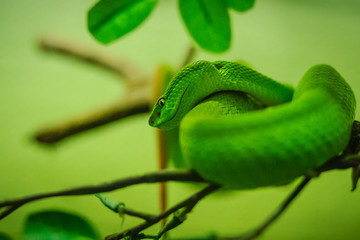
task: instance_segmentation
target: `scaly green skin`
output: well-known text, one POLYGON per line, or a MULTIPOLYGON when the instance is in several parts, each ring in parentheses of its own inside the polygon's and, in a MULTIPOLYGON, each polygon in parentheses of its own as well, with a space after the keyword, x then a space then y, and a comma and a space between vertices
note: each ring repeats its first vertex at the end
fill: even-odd
POLYGON ((309 69, 299 83, 295 91, 290 87, 279 83, 247 67, 237 63, 221 61, 212 63, 204 61, 200 61, 184 68, 175 76, 161 100, 155 106, 149 121, 150 125, 162 129, 169 129, 180 125, 180 143, 183 156, 189 167, 197 170, 205 179, 233 188, 242 189, 273 185, 283 185, 306 173, 341 152, 349 141, 355 109, 355 98, 351 89, 342 77, 330 65, 317 65, 309 69))

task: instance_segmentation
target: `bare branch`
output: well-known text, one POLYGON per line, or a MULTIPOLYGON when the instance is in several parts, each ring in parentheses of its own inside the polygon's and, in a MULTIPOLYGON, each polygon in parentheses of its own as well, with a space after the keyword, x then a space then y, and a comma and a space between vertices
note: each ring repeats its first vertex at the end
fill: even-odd
POLYGON ((152 105, 149 77, 146 77, 140 70, 130 66, 123 61, 90 49, 75 44, 63 39, 48 37, 44 37, 39 42, 40 46, 43 50, 54 52, 92 64, 112 72, 119 76, 125 81, 127 88, 126 96, 121 100, 110 106, 104 108, 67 121, 66 122, 39 130, 35 137, 38 142, 48 144, 54 144, 66 138, 97 127, 134 115, 150 112, 152 105))
POLYGON ((146 221, 150 220, 155 217, 157 216, 145 213, 144 213, 127 208, 123 202, 119 202, 112 200, 100 193, 95 194, 95 196, 100 200, 103 205, 112 211, 120 215, 120 216, 125 215, 127 215, 140 218, 146 220, 146 221))
POLYGON ((88 47, 84 47, 78 44, 76 44, 65 39, 56 37, 50 37, 49 36, 40 38, 39 45, 43 50, 56 53, 85 62, 104 69, 113 73, 121 77, 126 81, 130 81, 134 79, 138 79, 140 75, 144 76, 139 69, 131 66, 124 61, 103 53, 94 50, 88 47))
POLYGON ((24 204, 17 204, 13 205, 9 207, 4 211, 0 213, 0 220, 11 214, 13 212, 22 206, 24 204))
POLYGON ((18 199, 0 202, 0 208, 9 207, 17 207, 11 211, 13 211, 20 206, 30 202, 42 199, 63 196, 71 196, 86 195, 98 193, 107 192, 127 187, 134 185, 146 183, 154 183, 171 181, 190 182, 204 182, 206 181, 196 173, 192 171, 162 171, 158 172, 150 173, 138 176, 125 178, 108 183, 105 183, 93 186, 86 186, 63 191, 59 191, 41 194, 31 196, 18 199))
MULTIPOLYGON (((351 139, 348 146, 344 151, 342 155, 334 157, 317 169, 318 175, 322 172, 331 170, 336 169, 345 169, 358 167, 360 163, 360 158, 358 154, 360 150, 360 121, 354 121, 351 139)), ((281 215, 288 207, 310 181, 312 177, 305 177, 299 185, 295 189, 285 200, 271 216, 263 223, 255 229, 245 234, 236 237, 224 238, 219 238, 222 240, 247 240, 254 239, 261 235, 274 221, 278 219, 281 215)), ((356 184, 353 184, 353 190, 356 186, 356 184)), ((358 178, 352 181, 357 182, 358 178)))
POLYGON ((155 218, 156 216, 157 215, 148 214, 133 210, 134 209, 125 208, 124 209, 123 213, 127 215, 143 219, 147 221, 151 221, 150 220, 155 218))
POLYGON ((278 219, 281 215, 293 201, 299 194, 310 181, 312 179, 309 177, 305 177, 301 182, 295 189, 278 208, 267 220, 258 227, 248 233, 235 237, 225 238, 221 238, 221 240, 248 240, 253 239, 257 237, 263 233, 274 221, 278 219))
POLYGON ((212 184, 207 187, 183 201, 177 204, 165 212, 146 222, 134 227, 130 229, 125 230, 124 232, 110 235, 105 238, 107 240, 116 240, 121 239, 127 236, 135 236, 141 232, 143 230, 155 224, 180 209, 187 206, 194 206, 202 199, 206 196, 220 188, 220 186, 215 184, 212 184))
POLYGON ((135 96, 126 98, 122 101, 106 108, 97 111, 68 121, 48 128, 41 129, 35 136, 36 140, 41 143, 49 144, 53 144, 73 135, 96 128, 103 125, 125 118, 131 116, 139 114, 148 113, 152 106, 150 106, 147 96, 135 96))

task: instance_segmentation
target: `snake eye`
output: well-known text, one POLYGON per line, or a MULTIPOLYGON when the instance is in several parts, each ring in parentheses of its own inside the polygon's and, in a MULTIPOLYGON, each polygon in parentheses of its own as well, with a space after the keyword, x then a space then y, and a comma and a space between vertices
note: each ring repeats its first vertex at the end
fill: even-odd
POLYGON ((160 106, 161 109, 163 107, 165 103, 165 99, 164 98, 160 98, 158 101, 158 105, 160 106))

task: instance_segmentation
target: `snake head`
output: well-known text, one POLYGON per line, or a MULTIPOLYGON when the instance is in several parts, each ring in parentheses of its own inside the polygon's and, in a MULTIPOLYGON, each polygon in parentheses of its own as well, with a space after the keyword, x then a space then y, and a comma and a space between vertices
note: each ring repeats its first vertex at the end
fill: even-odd
POLYGON ((157 128, 162 129, 167 128, 163 126, 167 121, 168 118, 166 116, 167 111, 165 109, 165 102, 166 102, 164 97, 160 97, 162 98, 159 98, 153 109, 153 110, 149 119, 149 125, 157 128))
POLYGON ((169 130, 179 126, 181 120, 185 115, 192 107, 192 101, 183 101, 183 99, 187 99, 187 97, 191 91, 188 91, 190 84, 193 79, 192 75, 187 73, 187 71, 180 71, 173 79, 162 97, 160 97, 154 107, 149 120, 149 125, 163 130, 169 130))
POLYGON ((172 103, 169 100, 168 102, 166 97, 160 97, 154 107, 152 111, 151 115, 149 119, 149 124, 150 126, 158 128, 162 130, 169 130, 179 125, 180 119, 177 118, 177 112, 176 108, 174 108, 172 103))
POLYGON ((161 123, 161 110, 162 106, 159 105, 159 102, 160 98, 154 107, 153 110, 149 119, 149 125, 153 127, 159 127, 159 126, 161 123))

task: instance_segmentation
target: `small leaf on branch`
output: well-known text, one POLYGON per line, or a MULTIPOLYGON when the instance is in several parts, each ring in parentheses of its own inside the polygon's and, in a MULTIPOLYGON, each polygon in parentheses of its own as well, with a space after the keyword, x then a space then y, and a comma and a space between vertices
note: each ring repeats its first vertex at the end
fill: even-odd
POLYGON ((95 194, 96 197, 100 200, 102 204, 108 208, 116 213, 120 212, 118 211, 120 206, 124 206, 124 203, 118 202, 116 202, 108 198, 102 194, 98 193, 100 194, 95 194))
POLYGON ((162 237, 162 235, 171 230, 182 224, 186 219, 186 214, 184 215, 183 216, 182 211, 178 211, 174 213, 172 218, 163 228, 158 234, 158 238, 162 237))
POLYGON ((230 20, 227 8, 226 2, 222 0, 179 0, 179 9, 186 26, 188 30, 196 42, 204 49, 214 52, 222 52, 228 49, 230 45, 231 35, 230 24, 230 20))
POLYGON ((237 11, 242 12, 246 11, 250 9, 254 6, 255 0, 226 0, 229 7, 237 11))
POLYGON ((88 28, 92 35, 99 41, 105 44, 107 44, 117 39, 131 31, 139 25, 147 18, 154 8, 158 1, 159 0, 102 0, 92 7, 88 13, 88 28))

